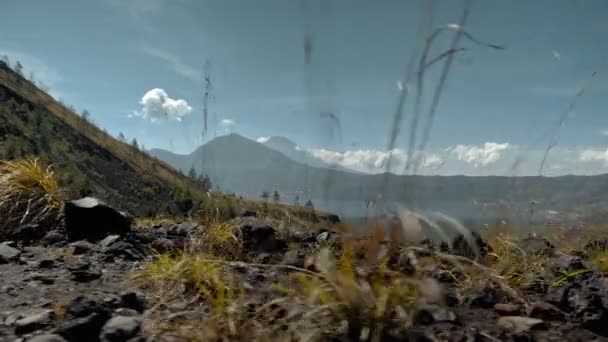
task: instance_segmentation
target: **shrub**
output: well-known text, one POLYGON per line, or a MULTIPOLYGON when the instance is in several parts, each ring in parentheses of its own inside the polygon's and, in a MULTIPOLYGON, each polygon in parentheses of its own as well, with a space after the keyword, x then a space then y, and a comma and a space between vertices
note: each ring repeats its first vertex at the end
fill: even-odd
POLYGON ((59 187, 51 167, 44 168, 36 159, 28 159, 24 160, 0 162, 0 238, 7 238, 14 234, 13 230, 23 225, 40 225, 42 230, 49 230, 57 221, 62 205, 59 187))

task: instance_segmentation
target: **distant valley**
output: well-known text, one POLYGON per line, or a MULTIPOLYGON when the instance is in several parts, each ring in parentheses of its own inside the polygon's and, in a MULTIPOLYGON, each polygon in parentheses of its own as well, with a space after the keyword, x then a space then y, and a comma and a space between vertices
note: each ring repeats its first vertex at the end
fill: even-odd
POLYGON ((585 176, 537 177, 465 176, 407 176, 391 174, 363 174, 333 167, 304 153, 297 153, 296 144, 284 138, 272 138, 260 143, 236 134, 217 137, 186 156, 154 148, 149 153, 186 173, 192 167, 200 174, 206 174, 222 191, 235 193, 246 197, 259 198, 263 192, 277 191, 285 203, 302 203, 311 199, 317 208, 332 211, 349 218, 361 218, 376 212, 380 203, 384 203, 389 208, 413 208, 430 211, 439 211, 461 220, 469 219, 487 221, 504 217, 514 221, 524 221, 535 219, 546 220, 561 213, 565 209, 577 216, 601 215, 602 205, 608 204, 608 175, 585 176))

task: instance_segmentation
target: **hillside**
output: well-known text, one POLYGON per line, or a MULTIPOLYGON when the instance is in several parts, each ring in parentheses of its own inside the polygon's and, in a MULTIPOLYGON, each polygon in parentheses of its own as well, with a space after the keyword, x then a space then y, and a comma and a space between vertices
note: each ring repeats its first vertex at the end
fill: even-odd
POLYGON ((366 203, 377 201, 381 192, 385 201, 411 205, 422 209, 439 210, 462 219, 487 217, 514 216, 527 220, 531 209, 530 202, 535 201, 535 210, 573 210, 588 215, 598 215, 606 209, 602 206, 608 202, 608 175, 547 177, 451 176, 403 176, 391 174, 379 174, 373 175, 312 167, 299 163, 264 145, 235 134, 216 138, 188 155, 178 155, 162 150, 151 150, 151 154, 183 170, 194 166, 198 171, 209 175, 215 184, 228 191, 251 196, 258 196, 264 191, 278 190, 286 201, 292 201, 296 193, 302 199, 312 199, 318 207, 346 216, 365 216, 366 203))
POLYGON ((200 191, 197 185, 164 162, 152 158, 130 145, 119 141, 70 110, 39 89, 33 84, 2 64, 0 64, 0 158, 9 160, 30 156, 35 156, 54 166, 64 187, 70 190, 68 197, 75 197, 92 194, 139 215, 150 215, 165 211, 175 212, 175 190, 188 188, 192 192, 200 191))

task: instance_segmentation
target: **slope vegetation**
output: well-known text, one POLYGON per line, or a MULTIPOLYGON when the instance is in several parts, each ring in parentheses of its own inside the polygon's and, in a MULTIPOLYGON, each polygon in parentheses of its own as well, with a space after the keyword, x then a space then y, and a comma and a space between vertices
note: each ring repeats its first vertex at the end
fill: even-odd
POLYGON ((39 157, 42 161, 53 165, 60 176, 61 185, 69 189, 68 198, 91 194, 129 210, 138 215, 148 215, 162 211, 175 211, 176 189, 188 189, 189 193, 202 195, 203 190, 200 186, 165 163, 150 157, 136 148, 114 138, 77 114, 4 65, 0 65, 0 159, 11 160, 31 156, 39 157))

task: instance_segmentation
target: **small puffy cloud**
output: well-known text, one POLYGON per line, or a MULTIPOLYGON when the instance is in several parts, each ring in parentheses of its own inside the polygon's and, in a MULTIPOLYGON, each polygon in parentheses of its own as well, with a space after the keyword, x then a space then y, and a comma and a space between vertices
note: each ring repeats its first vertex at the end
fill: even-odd
POLYGON ((227 134, 232 133, 236 125, 236 123, 234 120, 230 119, 222 119, 218 124, 219 128, 221 129, 221 133, 227 134))
POLYGON ((456 146, 447 148, 446 151, 454 156, 459 160, 472 165, 475 167, 484 167, 496 162, 501 158, 503 152, 513 147, 508 143, 485 142, 482 146, 470 145, 456 145, 456 146))
POLYGON ((605 130, 601 130, 600 133, 601 135, 608 136, 608 129, 603 129, 605 130))
POLYGON ((585 149, 580 152, 580 160, 586 162, 603 162, 603 163, 608 165, 608 149, 585 149))
POLYGON ((260 137, 255 140, 259 143, 265 144, 263 143, 265 143, 271 138, 269 137, 260 137))
POLYGON ((163 89, 156 88, 147 92, 140 101, 142 108, 140 112, 134 113, 134 115, 139 116, 154 122, 164 119, 181 121, 181 119, 192 111, 192 107, 188 105, 187 101, 180 99, 171 99, 163 89))

